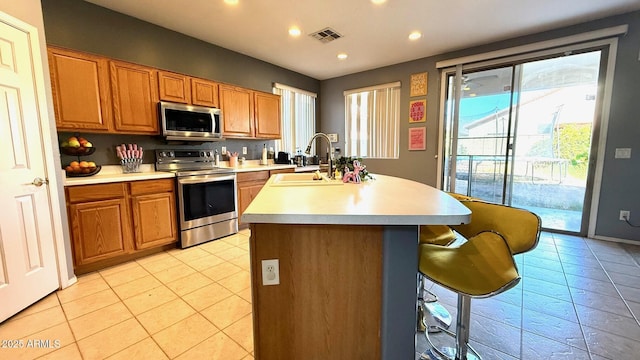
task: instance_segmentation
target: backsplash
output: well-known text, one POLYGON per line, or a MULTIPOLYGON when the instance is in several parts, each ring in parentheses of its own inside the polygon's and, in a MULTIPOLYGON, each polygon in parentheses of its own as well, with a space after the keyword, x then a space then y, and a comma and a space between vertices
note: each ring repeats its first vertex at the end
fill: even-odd
MULTIPOLYGON (((238 152, 240 157, 244 156, 248 160, 257 160, 261 158, 262 151, 264 144, 268 147, 275 147, 275 141, 254 139, 249 140, 235 139, 229 139, 221 141, 189 144, 185 142, 168 142, 159 136, 137 135, 125 135, 73 132, 58 132, 58 145, 72 136, 80 135, 90 141, 96 150, 92 155, 82 157, 83 160, 92 161, 99 165, 116 165, 120 164, 120 160, 116 154, 116 146, 122 144, 136 144, 144 149, 143 164, 155 164, 155 149, 216 150, 221 152, 221 160, 227 160, 226 155, 222 157, 221 147, 225 146, 229 152, 238 152), (242 148, 247 146, 247 154, 242 156, 242 148)), ((63 166, 77 159, 77 157, 61 154, 61 162, 63 166)))

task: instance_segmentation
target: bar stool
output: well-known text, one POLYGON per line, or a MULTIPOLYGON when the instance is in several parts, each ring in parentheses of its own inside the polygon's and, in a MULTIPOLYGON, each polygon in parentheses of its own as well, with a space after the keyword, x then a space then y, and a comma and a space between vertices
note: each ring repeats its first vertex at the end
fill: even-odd
POLYGON ((533 249, 538 243, 540 231, 540 217, 526 210, 492 203, 456 194, 451 194, 472 211, 472 219, 470 223, 450 227, 467 239, 461 245, 443 246, 428 243, 419 245, 420 263, 420 271, 425 277, 458 294, 457 318, 456 333, 440 328, 447 334, 455 337, 456 348, 439 348, 434 346, 426 331, 425 334, 434 351, 440 356, 449 359, 463 359, 480 358, 479 354, 468 345, 471 298, 482 298, 494 296, 515 286, 520 279, 513 255, 533 249))

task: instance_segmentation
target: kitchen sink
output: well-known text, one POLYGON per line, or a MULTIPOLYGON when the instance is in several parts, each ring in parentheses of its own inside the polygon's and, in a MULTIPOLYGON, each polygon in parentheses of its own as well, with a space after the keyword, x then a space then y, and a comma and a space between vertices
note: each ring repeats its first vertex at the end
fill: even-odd
POLYGON ((337 185, 341 185, 344 183, 340 180, 335 180, 329 179, 324 173, 319 180, 313 180, 314 174, 312 173, 282 173, 280 174, 276 174, 275 177, 271 179, 270 184, 272 186, 318 186, 337 185))

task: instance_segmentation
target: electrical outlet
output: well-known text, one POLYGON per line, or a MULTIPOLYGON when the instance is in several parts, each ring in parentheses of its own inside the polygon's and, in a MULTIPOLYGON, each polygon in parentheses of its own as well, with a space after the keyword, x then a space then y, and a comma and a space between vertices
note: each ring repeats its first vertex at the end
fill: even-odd
POLYGON ((337 142, 338 142, 338 134, 334 133, 330 133, 332 134, 328 134, 326 135, 330 138, 329 139, 332 143, 337 142))
POLYGON ((242 154, 245 155, 247 154, 247 147, 242 147, 242 154))
POLYGON ((620 210, 619 216, 619 220, 622 221, 626 221, 630 219, 630 211, 624 210, 620 210))
POLYGON ((226 146, 222 146, 221 149, 221 153, 225 155, 226 155, 227 151, 227 150, 226 146))
POLYGON ((280 281, 279 280, 279 259, 271 259, 267 260, 261 260, 262 270, 262 278, 263 286, 272 285, 279 285, 280 281))
POLYGON ((618 159, 627 159, 631 158, 631 148, 616 148, 615 151, 615 158, 618 159))

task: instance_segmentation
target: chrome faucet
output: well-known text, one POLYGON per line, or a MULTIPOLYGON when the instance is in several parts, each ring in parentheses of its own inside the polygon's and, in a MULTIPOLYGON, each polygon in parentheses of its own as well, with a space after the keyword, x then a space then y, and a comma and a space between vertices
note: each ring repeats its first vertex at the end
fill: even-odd
POLYGON ((331 141, 329 137, 324 133, 315 133, 311 139, 306 149, 305 154, 310 155, 311 147, 314 141, 317 137, 321 137, 327 140, 329 151, 328 162, 328 166, 327 177, 330 179, 334 179, 333 164, 334 160, 334 156, 333 149, 331 145, 331 141))

